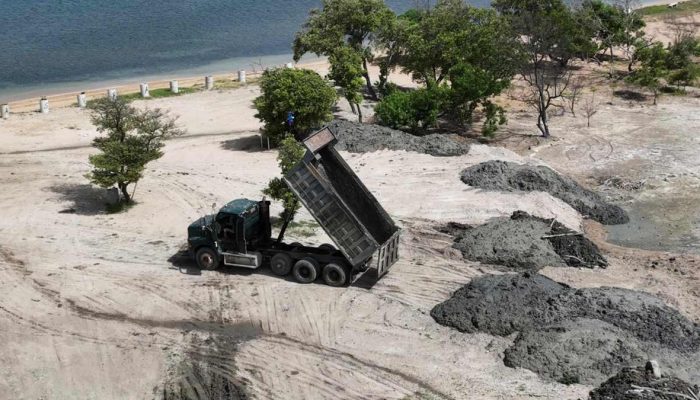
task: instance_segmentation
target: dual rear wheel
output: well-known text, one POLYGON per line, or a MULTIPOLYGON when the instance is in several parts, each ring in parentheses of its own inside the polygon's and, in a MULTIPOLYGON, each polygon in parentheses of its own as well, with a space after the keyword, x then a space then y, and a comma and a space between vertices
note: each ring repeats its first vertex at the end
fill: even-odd
POLYGON ((288 254, 282 253, 278 253, 271 258, 270 267, 273 273, 280 276, 285 276, 291 272, 297 282, 305 284, 312 283, 320 276, 327 285, 336 287, 343 286, 346 282, 349 274, 347 269, 341 265, 334 263, 330 263, 322 267, 315 258, 307 257, 294 262, 288 254))

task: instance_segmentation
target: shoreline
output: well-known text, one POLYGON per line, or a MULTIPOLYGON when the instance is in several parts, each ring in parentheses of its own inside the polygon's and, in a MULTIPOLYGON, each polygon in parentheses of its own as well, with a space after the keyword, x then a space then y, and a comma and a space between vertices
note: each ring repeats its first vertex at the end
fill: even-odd
MULTIPOLYGON (((105 96, 108 89, 116 88, 119 94, 132 94, 140 92, 140 83, 148 83, 149 90, 169 88, 169 82, 176 79, 182 89, 204 83, 204 77, 208 75, 213 76, 217 83, 223 80, 236 83, 238 70, 245 70, 247 77, 259 76, 262 69, 281 67, 292 60, 292 54, 279 54, 277 55, 255 56, 221 60, 201 66, 183 69, 169 73, 136 74, 119 78, 76 81, 67 82, 64 89, 58 89, 65 84, 53 83, 47 85, 56 89, 40 90, 41 85, 33 86, 27 86, 25 90, 19 90, 17 94, 7 96, 7 100, 0 100, 0 104, 9 104, 11 114, 38 111, 40 98, 46 97, 50 101, 50 106, 59 108, 76 104, 78 94, 85 92, 88 99, 105 96), (234 65, 253 65, 260 62, 261 70, 244 68, 236 69, 234 65)), ((304 68, 325 67, 327 63, 324 58, 308 57, 312 60, 307 59, 293 65, 304 68)), ((636 9, 652 6, 667 5, 674 2, 669 0, 651 0, 642 2, 636 9)))
MULTIPOLYGON (((51 108, 60 108, 72 106, 77 104, 77 95, 84 92, 89 100, 107 96, 107 89, 117 89, 118 95, 140 93, 140 83, 148 83, 149 91, 169 88, 170 81, 177 80, 181 89, 193 87, 197 85, 204 86, 205 76, 213 76, 215 84, 223 81, 228 82, 238 82, 237 72, 244 69, 247 78, 254 78, 261 75, 264 69, 284 67, 286 63, 280 61, 292 62, 292 54, 283 55, 275 55, 246 59, 250 60, 264 60, 270 63, 262 62, 260 69, 254 69, 244 68, 227 71, 223 68, 212 67, 213 72, 204 72, 208 66, 199 67, 173 72, 169 78, 167 74, 157 74, 143 75, 112 80, 98 80, 85 84, 86 89, 80 89, 76 86, 81 82, 70 82, 65 90, 47 90, 48 94, 34 95, 39 89, 27 89, 27 96, 19 95, 17 100, 0 101, 0 103, 9 105, 11 114, 39 112, 39 100, 44 97, 48 99, 51 108), (197 71, 201 73, 197 75, 193 72, 188 74, 187 71, 197 71)), ((307 57, 293 66, 319 70, 324 69, 327 65, 325 58, 307 57)), ((208 65, 213 66, 230 62, 229 59, 208 65)))

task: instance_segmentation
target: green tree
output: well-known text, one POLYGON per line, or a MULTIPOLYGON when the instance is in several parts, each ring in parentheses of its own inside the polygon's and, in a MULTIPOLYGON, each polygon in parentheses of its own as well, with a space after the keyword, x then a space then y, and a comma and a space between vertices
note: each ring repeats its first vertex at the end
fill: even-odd
POLYGON ((449 77, 451 89, 449 93, 452 110, 456 118, 461 122, 467 124, 472 124, 474 111, 481 105, 484 111, 485 121, 481 132, 487 136, 493 135, 499 126, 506 123, 505 110, 491 101, 490 99, 499 94, 509 86, 510 81, 496 76, 491 72, 468 64, 458 64, 450 70, 449 77))
POLYGON ((668 78, 669 82, 678 86, 687 86, 697 79, 700 73, 698 66, 693 60, 692 57, 700 55, 700 41, 691 33, 684 32, 677 35, 674 40, 668 47, 666 65, 670 72, 668 78))
POLYGON ((428 86, 441 84, 449 75, 451 69, 458 64, 468 64, 490 72, 495 78, 511 80, 518 61, 518 42, 517 37, 505 21, 492 10, 472 7, 460 0, 438 0, 433 8, 418 10, 411 10, 399 18, 395 32, 397 43, 384 44, 384 49, 391 45, 400 53, 395 59, 405 72, 412 74, 413 79, 428 86))
POLYGON ((645 23, 641 16, 630 6, 629 2, 618 2, 615 4, 610 4, 601 0, 586 0, 583 4, 583 9, 587 11, 590 17, 589 23, 595 30, 595 37, 599 41, 602 48, 610 51, 611 64, 610 74, 612 75, 613 71, 614 51, 614 47, 622 47, 630 59, 628 68, 631 72, 634 61, 633 56, 635 48, 645 45, 643 39, 645 23))
POLYGON ((332 119, 332 110, 337 100, 337 94, 327 81, 315 72, 310 70, 281 68, 267 71, 263 73, 260 85, 262 94, 254 100, 254 105, 257 110, 256 117, 264 123, 264 131, 274 145, 278 145, 287 133, 302 135, 332 119), (290 127, 287 123, 287 117, 290 112, 295 114, 294 124, 290 127))
POLYGON ((663 84, 662 79, 667 76, 668 72, 667 63, 668 53, 661 43, 654 43, 654 44, 639 51, 637 57, 642 65, 627 78, 630 82, 646 88, 652 92, 654 97, 654 104, 656 106, 659 92, 663 84))
POLYGON ((128 186, 136 183, 142 178, 145 168, 148 163, 161 157, 165 140, 184 133, 176 127, 175 119, 169 117, 166 112, 159 109, 149 110, 139 110, 133 107, 121 98, 112 99, 104 98, 95 101, 91 106, 91 120, 99 132, 106 135, 94 138, 93 145, 100 153, 90 156, 88 161, 92 164, 93 170, 85 176, 93 183, 106 188, 117 186, 121 193, 125 203, 131 203, 132 197, 128 191, 128 186))
POLYGON ((359 122, 362 122, 362 114, 361 105, 363 98, 362 94, 363 78, 362 58, 360 54, 349 46, 342 46, 332 53, 329 59, 331 67, 328 78, 334 81, 336 85, 340 87, 343 95, 350 105, 353 112, 358 115, 359 122))
POLYGON ((584 57, 591 50, 593 32, 586 28, 585 21, 580 21, 569 6, 563 0, 494 0, 492 5, 500 14, 508 19, 513 29, 526 39, 525 43, 529 50, 545 56, 552 60, 556 61, 562 66, 566 66, 571 58, 578 57, 584 57))
POLYGON ((417 82, 424 84, 425 88, 409 93, 395 93, 382 100, 378 106, 380 121, 395 126, 409 126, 414 130, 434 125, 443 116, 451 117, 461 124, 471 124, 473 113, 481 107, 487 119, 483 132, 493 133, 495 127, 505 122, 502 109, 489 100, 507 88, 521 61, 520 44, 517 36, 504 19, 493 10, 474 8, 460 0, 438 0, 434 7, 418 10, 410 10, 398 18, 390 31, 383 31, 380 37, 381 48, 387 56, 380 63, 380 68, 387 70, 399 66, 417 82))
POLYGON ((529 86, 530 92, 525 100, 535 108, 538 114, 537 126, 543 137, 550 137, 549 120, 549 110, 566 92, 571 76, 566 67, 567 61, 574 56, 574 48, 570 33, 573 25, 571 10, 560 0, 495 0, 493 4, 496 9, 509 20, 514 30, 522 36, 522 50, 525 62, 520 65, 520 73, 523 79, 529 86))
POLYGON ((368 92, 373 98, 377 98, 368 70, 368 64, 373 60, 372 43, 378 31, 394 23, 395 15, 386 5, 383 0, 323 0, 323 8, 312 10, 309 17, 301 31, 297 33, 293 46, 294 58, 297 62, 305 54, 309 52, 330 57, 336 50, 344 45, 348 45, 360 54, 362 59, 363 75, 365 79, 368 92))
MULTIPOLYGON (((272 179, 263 191, 264 194, 274 199, 282 202, 284 208, 281 216, 283 220, 291 221, 299 210, 300 206, 298 198, 289 188, 282 178, 277 177, 272 179)), ((279 151, 277 158, 280 169, 283 176, 289 173, 302 159, 305 153, 305 148, 291 134, 287 134, 280 142, 279 151)))

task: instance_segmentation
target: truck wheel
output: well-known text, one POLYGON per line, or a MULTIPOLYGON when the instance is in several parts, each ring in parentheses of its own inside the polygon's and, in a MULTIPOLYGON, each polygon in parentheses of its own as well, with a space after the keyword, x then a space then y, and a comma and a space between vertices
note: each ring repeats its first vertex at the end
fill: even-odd
POLYGON ((336 250, 334 246, 330 244, 324 243, 317 247, 320 249, 325 251, 329 254, 331 254, 335 252, 336 250))
POLYGON ((340 287, 346 284, 347 276, 347 270, 340 265, 333 263, 331 263, 326 265, 323 269, 322 276, 325 283, 330 286, 335 287, 340 287))
POLYGON ((292 268, 293 262, 292 258, 288 254, 282 253, 276 253, 271 259, 270 264, 270 268, 272 272, 276 275, 281 276, 285 276, 289 273, 292 268))
POLYGON ((196 256, 196 262, 200 269, 209 270, 214 270, 218 268, 220 262, 218 254, 212 249, 208 247, 202 247, 197 251, 196 256))
POLYGON ((297 282, 306 284, 315 281, 318 275, 318 271, 319 267, 318 262, 312 258, 307 257, 296 262, 293 268, 293 275, 297 282))

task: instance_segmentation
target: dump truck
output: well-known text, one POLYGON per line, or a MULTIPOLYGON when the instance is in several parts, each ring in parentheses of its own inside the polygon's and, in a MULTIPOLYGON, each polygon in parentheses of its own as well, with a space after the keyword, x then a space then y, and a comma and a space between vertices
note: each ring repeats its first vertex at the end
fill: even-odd
POLYGON ((315 246, 306 246, 299 243, 284 243, 284 235, 290 221, 285 219, 276 238, 272 238, 272 226, 270 216, 270 202, 265 200, 236 199, 226 204, 215 214, 205 216, 194 222, 188 227, 188 250, 200 268, 212 270, 221 265, 254 269, 267 265, 273 273, 280 276, 292 275, 298 283, 310 283, 320 279, 330 286, 347 286, 362 273, 372 272, 379 280, 398 259, 399 228, 340 155, 334 147, 337 140, 332 131, 326 127, 303 140, 306 151, 304 158, 283 179, 296 196, 334 243, 315 246))

